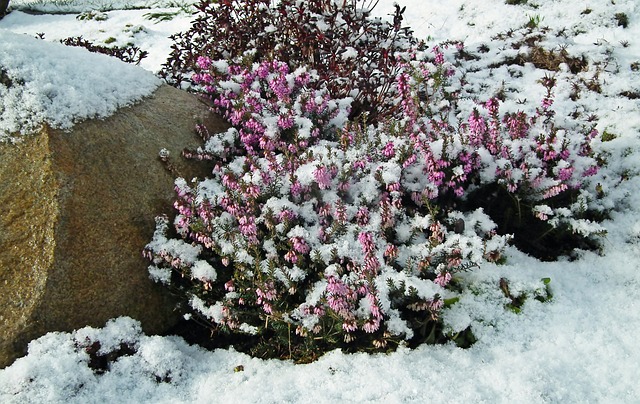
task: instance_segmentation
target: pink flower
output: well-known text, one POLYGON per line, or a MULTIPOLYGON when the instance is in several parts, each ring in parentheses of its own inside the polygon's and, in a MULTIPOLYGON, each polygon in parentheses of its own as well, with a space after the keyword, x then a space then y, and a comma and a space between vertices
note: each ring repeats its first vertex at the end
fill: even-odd
POLYGON ((353 169, 356 170, 361 170, 365 168, 366 166, 366 162, 363 160, 358 160, 354 162, 353 163, 353 169))
POLYGON ((381 229, 385 229, 393 227, 395 223, 394 217, 388 197, 384 196, 383 197, 379 204, 380 205, 381 225, 381 229))
POLYGON ((346 295, 348 291, 348 289, 346 285, 340 280, 333 276, 329 276, 328 279, 327 291, 331 294, 338 295, 346 295))
POLYGON ((429 303, 429 307, 432 311, 436 311, 440 310, 443 307, 444 303, 442 299, 437 298, 430 301, 432 302, 429 303))
POLYGON ((246 236, 253 236, 257 235, 257 229, 255 224, 255 220, 253 216, 241 216, 238 220, 239 225, 239 229, 242 234, 246 236))
POLYGON ((347 320, 343 322, 342 327, 344 331, 349 332, 353 332, 357 330, 357 325, 355 321, 353 320, 347 320))
POLYGON ((338 186, 338 190, 343 192, 347 192, 350 188, 350 184, 351 185, 349 181, 341 181, 338 186))
POLYGON ((573 173, 574 169, 574 167, 569 167, 561 169, 560 168, 558 175, 558 179, 562 181, 565 181, 570 179, 573 173))
POLYGON ((390 192, 395 192, 400 191, 401 185, 400 187, 400 183, 396 182, 395 183, 389 184, 387 186, 387 191, 390 192))
POLYGON ((364 323, 362 327, 363 329, 366 333, 372 333, 378 330, 380 325, 380 323, 378 319, 374 319, 376 320, 369 320, 364 323))
POLYGON ((373 275, 377 274, 379 269, 380 269, 380 264, 378 260, 375 256, 376 255, 368 255, 364 260, 364 267, 363 269, 364 273, 373 274, 373 275))
POLYGON ((304 190, 303 186, 297 181, 293 181, 295 182, 292 182, 290 189, 291 194, 296 197, 301 195, 304 190))
POLYGON ((314 171, 314 177, 319 186, 320 189, 329 189, 331 182, 331 177, 330 173, 325 166, 318 166, 314 171))
POLYGON ((293 264, 296 264, 298 260, 297 254, 292 250, 290 250, 285 254, 284 259, 289 262, 293 264))
POLYGON ((415 154, 411 154, 403 163, 401 167, 406 168, 412 165, 417 160, 417 156, 415 154))
POLYGON ((292 127, 293 127, 294 123, 293 118, 289 116, 280 116, 278 119, 278 126, 282 129, 288 129, 292 127))
POLYGON ((529 129, 529 124, 527 121, 527 115, 523 112, 518 112, 515 114, 507 114, 503 120, 507 125, 511 139, 516 139, 525 138, 529 129))
POLYGON ((282 221, 290 221, 294 220, 297 216, 298 215, 294 212, 288 209, 283 209, 279 214, 279 220, 282 221))
POLYGON ((334 218, 340 223, 345 223, 347 220, 347 212, 345 204, 341 201, 339 199, 336 203, 336 205, 334 213, 334 218))
POLYGON ((393 142, 388 142, 382 151, 383 156, 389 158, 391 158, 395 156, 395 148, 393 142))
POLYGON ((438 274, 434 281, 434 282, 442 287, 444 287, 450 282, 451 278, 451 274, 447 271, 443 271, 438 274))
POLYGON ((197 65, 202 69, 207 69, 210 67, 211 63, 211 59, 205 56, 199 56, 197 59, 197 65))
POLYGON ((293 245, 293 250, 299 253, 306 254, 310 251, 310 248, 306 242, 302 237, 293 237, 289 240, 293 245))
POLYGON ((367 293, 367 299, 369 300, 371 315, 378 320, 383 318, 380 308, 377 296, 371 292, 367 293))
POLYGON ((326 217, 330 216, 331 212, 331 206, 328 204, 322 204, 318 206, 317 211, 318 215, 319 215, 322 217, 326 217))
POLYGON ((438 46, 434 46, 432 50, 432 54, 433 52, 435 56, 435 61, 433 62, 437 65, 442 65, 444 62, 444 54, 441 52, 439 47, 438 46))
POLYGON ((375 251, 375 244, 374 246, 373 238, 370 232, 360 232, 358 236, 358 240, 360 243, 364 252, 368 254, 375 251))
POLYGON ((369 211, 367 207, 365 206, 361 206, 358 210, 356 214, 356 223, 360 226, 364 226, 368 224, 369 222, 369 211))
POLYGON ((270 72, 269 65, 268 63, 263 63, 257 68, 256 72, 257 76, 262 79, 266 79, 268 76, 270 72))
POLYGON ((544 199, 550 198, 556 196, 567 189, 569 189, 567 185, 563 183, 552 187, 550 188, 544 193, 543 198, 544 199))
POLYGON ((384 255, 386 258, 393 259, 397 257, 398 255, 398 247, 392 244, 388 244, 385 249, 384 255))
POLYGON ((583 172, 582 176, 585 177, 596 175, 599 170, 599 168, 597 165, 593 165, 583 172))
POLYGON ((539 219, 543 221, 549 220, 548 219, 548 215, 545 213, 541 211, 539 211, 535 213, 535 216, 539 219))
POLYGON ((499 104, 499 100, 497 98, 493 97, 486 101, 485 105, 484 106, 490 114, 494 115, 498 113, 499 104))

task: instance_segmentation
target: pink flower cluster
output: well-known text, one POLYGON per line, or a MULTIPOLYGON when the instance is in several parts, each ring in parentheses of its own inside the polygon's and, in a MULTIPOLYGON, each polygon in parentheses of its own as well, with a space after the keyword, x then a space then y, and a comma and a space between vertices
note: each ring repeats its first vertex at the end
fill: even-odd
MULTIPOLYGON (((423 164, 423 173, 429 177, 429 186, 413 195, 414 200, 434 200, 451 190, 456 197, 463 197, 471 182, 489 169, 493 169, 493 180, 504 186, 509 192, 522 194, 528 200, 535 201, 552 198, 565 191, 579 189, 586 178, 598 172, 599 164, 589 144, 598 133, 591 128, 586 133, 569 133, 555 126, 553 106, 555 79, 547 77, 540 81, 547 91, 540 107, 532 117, 521 111, 500 113, 500 100, 493 97, 482 103, 469 114, 466 122, 456 126, 457 112, 450 107, 456 104, 458 95, 447 91, 447 85, 456 72, 444 59, 445 47, 432 47, 433 62, 418 61, 404 64, 405 70, 398 76, 397 83, 403 114, 397 118, 406 124, 400 130, 410 142, 403 148, 411 152, 402 153, 397 161, 405 168, 415 164, 423 164), (440 84, 429 88, 429 81, 440 84), (443 105, 434 112, 434 104, 443 105)), ((397 142, 385 144, 381 154, 382 159, 391 160, 402 146, 397 142)), ((457 51, 462 45, 455 43, 457 51)))
POLYGON ((208 66, 209 72, 196 74, 192 78, 193 82, 202 86, 213 98, 214 104, 223 115, 234 125, 239 126, 239 138, 242 148, 251 155, 261 156, 265 154, 270 155, 279 152, 299 153, 317 140, 321 133, 331 127, 329 122, 333 117, 327 92, 321 92, 305 89, 312 76, 303 68, 291 73, 286 63, 275 61, 266 61, 250 68, 235 64, 228 67, 227 71, 218 71, 207 58, 202 56, 197 59, 200 66, 208 66), (293 130, 295 134, 293 139, 283 138, 283 131, 293 130), (285 104, 296 108, 282 108, 285 104), (276 121, 275 127, 269 122, 276 121))
MULTIPOLYGON (((550 198, 581 186, 581 181, 598 169, 590 147, 593 131, 578 142, 551 124, 553 80, 544 81, 548 94, 535 117, 521 112, 501 114, 499 99, 490 98, 473 110, 462 124, 457 126, 456 94, 447 92, 447 83, 456 73, 445 60, 446 47, 433 47, 433 60, 403 64, 392 89, 402 107, 397 119, 382 121, 375 127, 347 121, 349 100, 332 100, 326 91, 307 89, 315 75, 302 68, 291 72, 287 65, 276 60, 254 64, 231 63, 223 72, 216 69, 220 64, 200 56, 197 63, 204 71, 192 78, 210 93, 216 107, 234 126, 234 130, 206 136, 205 147, 192 155, 215 163, 212 176, 192 188, 181 182, 177 187, 175 230, 188 242, 204 247, 209 260, 228 268, 213 287, 214 293, 198 291, 212 306, 219 303, 225 311, 223 326, 246 324, 259 330, 275 323, 294 325, 298 337, 339 334, 347 342, 370 334, 374 346, 384 346, 389 338, 409 338, 410 332, 390 332, 388 323, 402 323, 407 311, 427 311, 434 322, 444 303, 438 295, 416 295, 392 281, 401 273, 417 284, 429 284, 420 290, 449 289, 456 273, 484 260, 497 261, 508 238, 482 226, 457 229, 453 226, 456 203, 462 201, 469 189, 496 182, 528 203, 550 198)), ((186 265, 158 252, 147 254, 154 260, 179 269, 186 265)))

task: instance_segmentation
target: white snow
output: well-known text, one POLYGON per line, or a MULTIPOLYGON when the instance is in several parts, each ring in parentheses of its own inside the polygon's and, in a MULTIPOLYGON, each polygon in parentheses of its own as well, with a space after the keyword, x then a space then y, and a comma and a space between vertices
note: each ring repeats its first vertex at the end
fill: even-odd
MULTIPOLYGON (((530 0, 527 5, 511 6, 502 1, 470 0, 404 0, 406 21, 421 37, 437 40, 462 39, 473 52, 483 43, 492 48, 477 65, 486 65, 504 57, 489 39, 496 34, 521 27, 537 14, 542 24, 557 29, 566 28, 567 38, 551 36, 546 41, 565 46, 570 55, 584 55, 593 63, 601 63, 602 94, 584 93, 577 108, 598 115, 598 130, 616 134, 616 138, 598 146, 610 165, 596 177, 606 195, 599 203, 604 207, 616 207, 610 219, 601 225, 608 231, 600 254, 584 251, 576 261, 541 262, 509 247, 506 265, 485 264, 462 275, 469 291, 443 315, 448 328, 457 331, 471 325, 478 340, 469 350, 451 346, 422 346, 414 350, 403 348, 389 355, 345 354, 335 350, 309 365, 252 358, 231 349, 206 351, 175 337, 145 336, 133 319, 115 319, 102 329, 87 328, 71 333, 51 333, 31 343, 28 355, 0 372, 0 403, 46 402, 55 403, 116 402, 192 403, 196 402, 325 403, 348 402, 413 403, 437 402, 464 403, 600 402, 605 403, 640 403, 640 351, 637 340, 640 330, 640 180, 640 101, 619 96, 621 91, 639 89, 640 73, 630 65, 640 62, 640 4, 637 0, 530 0), (74 346, 85 344, 87 339, 103 341, 104 346, 118 346, 122 341, 137 348, 136 354, 120 357, 104 375, 95 375, 88 367, 88 353, 74 346), (549 278, 553 299, 545 304, 529 298, 518 315, 505 308, 506 299, 497 286, 501 278, 507 278, 513 290, 529 290, 543 278, 549 278), (628 28, 618 26, 613 15, 625 12, 629 19, 628 28)), ((176 8, 165 9, 178 12, 172 20, 154 23, 144 16, 150 10, 106 11, 107 21, 79 22, 74 15, 31 15, 15 11, 0 21, 0 65, 29 79, 23 97, 30 97, 35 122, 50 121, 64 126, 86 116, 108 114, 109 108, 143 96, 143 87, 150 91, 158 84, 151 74, 98 56, 29 38, 42 31, 49 42, 77 34, 94 41, 120 36, 126 24, 143 25, 148 30, 126 37, 152 55, 142 66, 155 73, 168 52, 168 34, 187 29, 190 16, 176 8), (65 51, 87 59, 87 66, 65 66, 65 51), (61 77, 43 76, 53 68, 62 69, 61 77), (70 98, 66 105, 49 103, 47 93, 53 100, 70 98), (111 74, 119 80, 99 78, 99 74, 111 74)), ((468 77, 472 85, 485 85, 488 96, 505 82, 514 90, 509 95, 512 108, 531 111, 540 99, 540 89, 534 82, 545 74, 529 64, 518 70, 522 77, 512 79, 506 69, 495 69, 493 78, 482 69, 468 77), (513 101, 527 98, 526 106, 513 101)), ((556 106, 560 120, 566 118, 576 106, 567 97, 569 73, 560 71, 556 106)), ((28 119, 2 94, 0 106, 4 106, 0 123, 10 130, 28 119)), ((480 211, 464 218, 467 225, 489 230, 480 211)), ((374 13, 385 17, 392 9, 392 0, 381 0, 374 13)), ((75 0, 70 7, 102 9, 84 0, 75 0)), ((220 316, 220 307, 203 307, 201 311, 220 316)), ((11 4, 21 8, 26 2, 15 0, 11 4)), ((591 77, 595 71, 587 71, 581 77, 591 77)))
POLYGON ((0 24, 0 69, 10 82, 10 86, 0 85, 0 141, 18 132, 26 133, 34 131, 45 122, 56 128, 68 129, 78 120, 89 118, 103 118, 112 114, 119 108, 130 104, 152 93, 161 83, 159 79, 142 68, 126 64, 108 56, 91 53, 86 50, 48 42, 24 35, 20 35, 4 30, 0 24))
POLYGON ((203 281, 209 281, 214 282, 217 278, 217 274, 214 268, 210 264, 202 260, 200 260, 195 263, 191 269, 191 277, 199 279, 203 281))

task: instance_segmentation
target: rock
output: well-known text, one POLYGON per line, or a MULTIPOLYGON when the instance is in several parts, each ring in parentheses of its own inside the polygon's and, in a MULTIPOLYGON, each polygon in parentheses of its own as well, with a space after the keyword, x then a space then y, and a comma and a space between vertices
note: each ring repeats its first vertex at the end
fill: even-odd
POLYGON ((108 319, 124 315, 139 319, 146 333, 161 333, 175 323, 174 302, 161 288, 149 279, 146 262, 140 254, 153 235, 155 215, 171 212, 174 178, 158 159, 160 148, 168 149, 178 170, 186 179, 207 174, 206 168, 193 162, 185 163, 179 156, 183 148, 202 144, 193 130, 196 122, 204 122, 212 130, 226 130, 227 126, 222 119, 210 113, 208 107, 194 96, 163 84, 153 95, 134 106, 121 109, 115 115, 103 120, 90 120, 77 124, 69 133, 44 127, 38 134, 27 136, 18 144, 0 144, 0 368, 7 366, 17 357, 25 353, 29 341, 51 331, 69 331, 86 326, 102 326, 108 319))
POLYGON ((8 7, 9 1, 10 0, 0 0, 0 20, 6 15, 6 11, 8 7))

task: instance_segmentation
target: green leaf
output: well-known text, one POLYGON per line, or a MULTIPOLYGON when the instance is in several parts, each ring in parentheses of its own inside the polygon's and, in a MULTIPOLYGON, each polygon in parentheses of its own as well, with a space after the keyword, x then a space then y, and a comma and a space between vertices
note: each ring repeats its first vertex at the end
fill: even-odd
POLYGON ((449 307, 458 302, 461 299, 458 297, 453 297, 455 298, 444 299, 444 307, 449 307))

